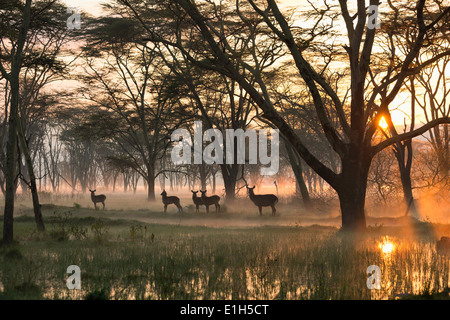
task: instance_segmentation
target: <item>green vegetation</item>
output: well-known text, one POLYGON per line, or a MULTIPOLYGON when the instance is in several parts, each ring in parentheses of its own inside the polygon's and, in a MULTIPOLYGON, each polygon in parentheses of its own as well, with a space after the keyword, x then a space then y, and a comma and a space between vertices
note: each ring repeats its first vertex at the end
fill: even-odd
MULTIPOLYGON (((220 227, 190 226, 175 224, 154 224, 128 219, 129 212, 101 214, 91 211, 92 216, 55 207, 44 216, 48 227, 45 234, 35 232, 34 218, 30 214, 15 218, 15 236, 18 244, 0 248, 0 298, 9 299, 317 299, 448 298, 450 258, 436 254, 434 243, 438 234, 448 234, 450 226, 419 222, 410 228, 375 226, 363 238, 353 239, 339 232, 333 227, 309 226, 220 227), (369 265, 379 265, 382 273, 382 290, 368 290, 366 286, 366 270, 369 265), (81 268, 81 291, 66 288, 67 267, 74 264, 81 268), (378 245, 387 238, 394 245, 390 254, 383 253, 378 245)), ((172 219, 178 219, 179 215, 173 214, 172 219)))

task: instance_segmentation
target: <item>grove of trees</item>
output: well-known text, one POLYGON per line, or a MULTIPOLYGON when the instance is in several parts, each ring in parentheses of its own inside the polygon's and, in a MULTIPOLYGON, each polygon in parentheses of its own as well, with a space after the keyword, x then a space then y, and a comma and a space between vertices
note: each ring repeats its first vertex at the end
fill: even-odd
POLYGON ((366 228, 366 198, 383 204, 402 197, 411 215, 418 216, 414 194, 419 190, 431 190, 438 195, 448 193, 449 149, 449 37, 450 5, 442 0, 388 1, 371 0, 307 1, 296 7, 287 7, 282 0, 113 0, 103 5, 103 14, 96 18, 82 12, 80 29, 67 28, 67 7, 60 0, 6 0, 0 4, 0 115, 0 189, 4 197, 3 243, 12 243, 15 195, 31 191, 38 231, 45 230, 39 198, 41 192, 83 193, 99 184, 110 190, 135 191, 144 185, 149 201, 155 200, 157 186, 173 189, 207 188, 224 196, 228 203, 234 202, 244 180, 258 185, 263 181, 256 165, 235 163, 174 165, 171 161, 171 133, 178 128, 193 130, 193 121, 201 121, 205 129, 214 128, 224 133, 226 129, 278 129, 281 137, 279 174, 268 180, 290 186, 299 206, 307 206, 324 192, 331 192, 339 201, 343 230, 360 231, 366 228), (399 124, 393 114, 403 104, 404 122, 399 124))

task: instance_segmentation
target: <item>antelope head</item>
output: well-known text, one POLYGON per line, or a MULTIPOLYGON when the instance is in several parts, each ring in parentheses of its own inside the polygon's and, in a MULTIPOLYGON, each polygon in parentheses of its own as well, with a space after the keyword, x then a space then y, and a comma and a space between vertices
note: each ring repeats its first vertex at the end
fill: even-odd
POLYGON ((255 186, 251 187, 250 188, 247 184, 246 186, 248 193, 248 194, 252 194, 255 192, 253 191, 255 188, 255 186))

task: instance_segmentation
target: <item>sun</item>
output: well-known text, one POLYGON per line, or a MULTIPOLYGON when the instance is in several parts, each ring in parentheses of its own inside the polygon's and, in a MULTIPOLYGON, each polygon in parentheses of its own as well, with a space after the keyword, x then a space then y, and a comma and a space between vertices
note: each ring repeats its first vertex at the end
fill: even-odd
POLYGON ((385 118, 384 117, 383 115, 379 121, 379 126, 383 129, 387 129, 388 127, 388 125, 385 118))

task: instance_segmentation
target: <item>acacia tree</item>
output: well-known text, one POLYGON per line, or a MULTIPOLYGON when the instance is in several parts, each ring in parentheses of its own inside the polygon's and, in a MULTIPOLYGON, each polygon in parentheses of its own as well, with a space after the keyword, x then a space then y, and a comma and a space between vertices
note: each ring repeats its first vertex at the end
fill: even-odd
MULTIPOLYGON (((25 171, 19 172, 31 191, 36 223, 39 231, 45 230, 40 207, 34 170, 34 160, 36 153, 36 136, 38 124, 42 124, 43 114, 45 110, 45 105, 40 104, 40 97, 44 87, 61 75, 65 64, 58 60, 62 45, 67 41, 68 30, 65 23, 66 7, 56 0, 44 0, 42 1, 3 1, 0 7, 2 14, 0 21, 1 28, 0 35, 1 48, 0 53, 0 70, 9 90, 4 93, 6 98, 5 111, 9 106, 9 114, 5 113, 5 118, 9 116, 8 125, 8 135, 6 151, 6 165, 5 169, 6 183, 5 212, 5 230, 12 227, 12 220, 14 202, 11 198, 15 191, 13 185, 17 175, 16 160, 17 150, 21 150, 19 160, 24 159, 25 171), (15 146, 18 142, 19 149, 15 146)), ((6 237, 5 242, 11 242, 12 234, 6 237)))
POLYGON ((162 171, 158 166, 158 161, 169 137, 167 129, 178 122, 177 107, 172 97, 164 95, 165 88, 164 84, 168 76, 158 53, 158 48, 147 46, 135 40, 141 32, 140 26, 128 18, 106 18, 94 21, 86 36, 87 45, 84 49, 85 71, 81 78, 86 85, 81 91, 84 97, 94 103, 102 117, 91 117, 88 124, 92 126, 97 126, 98 138, 116 142, 127 156, 127 163, 133 162, 131 169, 137 172, 146 182, 149 200, 155 200, 155 180, 162 171))
MULTIPOLYGON (((281 70, 271 77, 270 93, 273 97, 275 107, 304 143, 321 161, 325 163, 335 172, 339 164, 337 155, 328 143, 321 129, 320 123, 314 111, 314 104, 306 89, 298 85, 301 81, 292 64, 285 64, 281 70)), ((316 174, 306 165, 294 148, 287 142, 286 147, 291 166, 295 175, 299 189, 305 205, 309 205, 309 194, 303 176, 304 173, 308 179, 309 191, 312 192, 312 180, 314 180, 314 192, 317 179, 316 174)), ((337 72, 327 80, 337 88, 340 81, 345 75, 337 72)), ((330 114, 330 120, 334 125, 338 125, 339 120, 336 114, 330 114)), ((320 53, 325 49, 320 46, 313 51, 320 53)), ((335 48, 328 48, 329 51, 334 52, 335 48)), ((329 56, 323 58, 328 60, 329 56)))
MULTIPOLYGON (((339 94, 322 75, 334 65, 330 62, 325 70, 319 73, 312 57, 308 55, 308 41, 325 41, 313 26, 307 30, 294 25, 281 11, 275 0, 235 2, 236 12, 244 3, 251 6, 253 13, 248 17, 237 14, 226 18, 235 22, 234 28, 218 28, 216 23, 217 17, 211 13, 232 3, 207 1, 198 4, 191 0, 172 0, 164 4, 173 12, 179 12, 179 17, 183 17, 183 23, 192 25, 190 31, 202 37, 204 46, 190 47, 182 34, 160 35, 155 32, 148 36, 155 42, 164 42, 182 51, 189 61, 199 67, 217 72, 238 82, 258 106, 265 118, 278 128, 310 167, 326 181, 338 194, 342 216, 342 229, 347 230, 363 230, 367 227, 364 209, 368 174, 372 158, 383 149, 396 143, 422 134, 437 125, 449 122, 449 117, 444 117, 431 121, 419 128, 409 132, 393 136, 381 142, 373 143, 372 138, 377 130, 380 117, 385 116, 390 127, 394 126, 390 117, 389 106, 403 87, 405 79, 450 53, 449 51, 442 51, 419 65, 413 63, 425 45, 431 45, 438 24, 448 24, 449 7, 433 15, 425 14, 426 0, 418 0, 414 12, 415 25, 413 42, 408 46, 408 51, 399 63, 377 75, 373 84, 369 86, 367 80, 372 75, 371 62, 377 31, 373 23, 368 23, 368 11, 363 0, 357 0, 355 8, 349 7, 348 1, 340 0, 337 7, 325 1, 323 7, 324 11, 338 10, 346 29, 344 48, 347 60, 338 62, 346 65, 350 72, 349 80, 350 102, 345 106, 339 94), (271 31, 270 36, 281 42, 289 53, 314 103, 315 111, 326 139, 340 159, 340 172, 335 172, 315 156, 305 145, 302 140, 286 122, 275 107, 264 78, 257 68, 260 57, 256 56, 251 59, 236 59, 240 54, 234 50, 232 42, 236 35, 250 34, 250 27, 263 22, 271 31), (328 113, 330 109, 338 115, 339 126, 333 126, 328 113), (196 50, 208 50, 201 52, 203 59, 197 59, 196 50), (325 105, 324 94, 332 104, 325 105), (254 84, 248 78, 257 79, 254 84)), ((335 23, 337 18, 331 19, 323 15, 311 22, 314 26, 335 23)), ((139 20, 134 1, 120 1, 128 6, 139 20)), ((378 7, 380 2, 376 0, 371 0, 369 5, 378 7)), ((260 38, 255 40, 259 45, 264 39, 260 38)))
MULTIPOLYGON (((443 117, 448 117, 450 114, 450 106, 448 100, 450 94, 448 70, 450 63, 450 57, 446 56, 440 62, 430 66, 415 77, 416 81, 423 89, 423 93, 413 94, 415 89, 411 84, 408 88, 414 97, 417 104, 422 110, 428 122, 443 117)), ((450 167, 450 129, 447 123, 442 125, 437 126, 430 130, 428 139, 434 151, 435 155, 438 160, 438 164, 439 180, 443 181, 447 180, 450 167)), ((447 34, 446 42, 447 48, 449 39, 447 34)))
MULTIPOLYGON (((380 37, 380 45, 382 52, 375 55, 376 63, 379 67, 387 69, 386 76, 390 77, 390 70, 407 55, 415 38, 416 22, 411 17, 411 12, 415 11, 414 4, 408 1, 395 1, 388 0, 387 4, 391 10, 383 15, 383 31, 380 37)), ((410 76, 405 83, 404 91, 408 90, 411 96, 409 123, 404 118, 403 133, 415 130, 416 116, 416 106, 418 101, 424 112, 426 121, 435 120, 441 116, 448 117, 445 108, 445 92, 440 102, 436 100, 436 94, 441 86, 446 91, 445 78, 439 67, 445 68, 449 56, 444 56, 441 60, 423 69, 415 75, 410 76), (430 103, 420 104, 418 97, 423 89, 429 93, 430 103), (432 81, 430 71, 439 75, 436 81, 432 81), (436 90, 431 89, 432 82, 436 82, 436 90)), ((407 213, 411 212, 414 217, 420 216, 413 197, 413 188, 411 176, 413 157, 413 142, 412 138, 396 142, 392 149, 398 164, 400 179, 407 208, 407 213)), ((448 24, 434 25, 434 31, 432 37, 428 38, 427 43, 432 41, 433 45, 424 45, 424 49, 417 56, 414 63, 420 65, 429 58, 438 55, 444 50, 448 50, 448 24)), ((396 126, 390 126, 387 132, 381 130, 386 137, 398 135, 396 126)), ((436 0, 432 2, 439 12, 445 10, 442 1, 436 0)), ((438 132, 438 141, 440 126, 436 126, 429 131, 429 135, 433 138, 434 132, 438 132)), ((436 16, 435 12, 425 8, 425 15, 436 16)))
POLYGON ((54 193, 59 192, 62 185, 62 180, 66 179, 62 171, 63 166, 69 163, 63 164, 63 159, 67 154, 67 150, 64 142, 61 138, 66 130, 74 126, 74 122, 78 120, 77 114, 78 108, 74 108, 73 113, 62 105, 65 103, 72 106, 77 104, 74 101, 71 93, 59 92, 57 94, 51 93, 41 94, 40 98, 38 102, 44 109, 35 133, 34 125, 31 127, 32 131, 32 136, 36 140, 34 148, 35 165, 37 168, 38 176, 42 178, 39 181, 39 189, 50 187, 54 193))
MULTIPOLYGON (((190 118, 201 120, 203 124, 207 129, 214 128, 219 129, 225 137, 225 129, 246 130, 250 125, 253 120, 252 112, 254 111, 254 105, 249 98, 247 93, 233 80, 228 79, 219 75, 208 73, 201 70, 195 70, 182 69, 181 65, 177 64, 178 70, 173 65, 171 70, 176 70, 177 77, 182 80, 181 85, 184 89, 179 87, 177 92, 181 101, 184 97, 188 98, 192 107, 190 118)), ((219 166, 224 184, 226 199, 227 202, 234 202, 236 195, 236 184, 239 178, 239 174, 243 165, 237 162, 237 153, 235 149, 233 163, 227 163, 226 158, 226 145, 223 153, 224 159, 219 166)), ((206 180, 210 171, 203 162, 198 168, 202 189, 206 189, 206 180)), ((236 139, 233 147, 237 148, 236 139)), ((168 89, 173 91, 173 86, 168 89)))
MULTIPOLYGON (((225 129, 245 129, 249 127, 255 110, 255 104, 247 92, 236 80, 210 70, 205 69, 193 64, 190 60, 193 56, 186 56, 184 50, 165 41, 153 41, 154 32, 163 33, 169 37, 173 31, 181 39, 185 48, 204 48, 200 50, 189 52, 198 60, 209 59, 208 55, 204 54, 208 49, 200 36, 192 29, 190 24, 185 22, 185 17, 178 15, 180 11, 173 11, 171 2, 157 1, 149 1, 144 4, 134 1, 132 6, 126 1, 117 1, 116 11, 131 18, 138 18, 145 30, 145 34, 140 40, 145 43, 160 44, 160 54, 166 65, 172 71, 172 80, 167 86, 166 91, 168 95, 178 95, 178 103, 183 104, 187 98, 192 106, 191 118, 202 119, 204 127, 219 129, 223 134, 225 129), (131 8, 130 12, 126 11, 131 8)), ((261 58, 256 68, 259 73, 264 74, 273 72, 274 65, 284 54, 280 43, 267 36, 268 30, 261 24, 253 26, 251 20, 246 23, 251 36, 242 32, 236 33, 232 45, 235 51, 240 53, 235 59, 250 59, 254 56, 261 58), (255 40, 263 36, 266 42, 257 44, 255 40)), ((219 166, 223 179, 227 201, 234 201, 236 194, 236 185, 243 164, 238 164, 236 157, 231 165, 224 160, 219 166)), ((226 18, 237 13, 220 7, 220 9, 211 11, 218 28, 230 30, 237 27, 234 22, 229 23, 226 18)), ((239 8, 238 14, 244 18, 251 8, 239 8)), ((249 75, 248 81, 255 86, 257 79, 249 75)), ((234 156, 238 156, 235 149, 234 156)), ((200 166, 200 173, 204 170, 200 166)))
POLYGON ((396 159, 394 154, 390 149, 385 149, 377 154, 374 158, 371 166, 368 179, 369 183, 368 191, 369 199, 372 198, 378 208, 382 205, 387 205, 391 199, 398 201, 397 197, 399 185, 396 167, 396 159))
POLYGON ((60 107, 57 112, 57 116, 59 121, 59 134, 58 138, 62 142, 64 149, 63 155, 66 168, 64 175, 60 175, 66 177, 66 181, 72 189, 72 193, 75 193, 78 183, 81 188, 81 192, 84 193, 94 185, 96 178, 95 153, 96 147, 99 142, 95 135, 95 130, 91 127, 82 126, 89 117, 92 114, 82 107, 71 106, 66 108, 60 107))
POLYGON ((40 169, 39 174, 40 176, 44 176, 43 171, 50 182, 52 191, 55 192, 59 191, 61 170, 60 167, 61 158, 63 151, 63 144, 59 137, 58 125, 52 121, 45 126, 43 132, 42 138, 45 143, 40 144, 38 160, 40 169))
MULTIPOLYGON (((14 196, 15 190, 14 181, 16 177, 17 137, 18 120, 19 96, 20 85, 19 80, 22 63, 24 48, 26 42, 26 38, 29 28, 31 12, 31 0, 27 0, 25 4, 18 7, 11 3, 7 2, 5 8, 10 14, 9 18, 12 18, 15 14, 19 17, 14 20, 16 25, 10 25, 12 30, 15 26, 19 33, 11 33, 16 35, 11 39, 12 49, 7 61, 2 60, 5 54, 3 51, 4 45, 0 53, 2 58, 0 62, 0 72, 9 84, 11 93, 11 97, 9 102, 8 125, 8 135, 6 153, 5 180, 6 180, 5 197, 4 222, 3 227, 3 243, 10 244, 13 240, 13 225, 14 203, 14 196), (5 62, 9 64, 9 73, 7 70, 8 66, 5 66, 5 62)), ((3 28, 3 23, 6 27, 10 21, 2 21, 2 31, 1 38, 2 42, 7 35, 3 28)))

